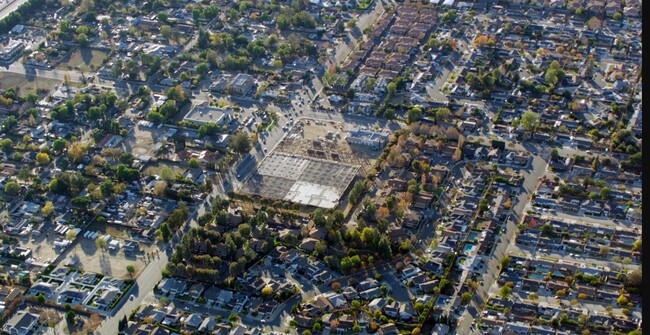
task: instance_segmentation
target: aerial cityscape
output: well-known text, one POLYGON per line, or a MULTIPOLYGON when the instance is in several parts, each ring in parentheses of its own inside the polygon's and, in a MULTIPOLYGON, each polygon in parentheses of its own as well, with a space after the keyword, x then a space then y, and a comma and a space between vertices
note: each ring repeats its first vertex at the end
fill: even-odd
POLYGON ((466 335, 642 335, 642 1, 633 0, 0 0, 0 327, 2 334, 229 335, 289 334, 466 335))

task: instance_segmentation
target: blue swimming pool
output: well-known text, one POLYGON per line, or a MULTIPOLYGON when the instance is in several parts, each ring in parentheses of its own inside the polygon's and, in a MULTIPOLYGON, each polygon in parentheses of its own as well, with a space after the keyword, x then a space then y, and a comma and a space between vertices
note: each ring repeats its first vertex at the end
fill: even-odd
POLYGON ((477 245, 467 243, 467 244, 464 245, 463 250, 462 249, 463 254, 468 254, 472 252, 476 246, 477 245))
POLYGON ((539 280, 543 280, 544 278, 544 276, 540 274, 532 273, 534 274, 530 274, 530 278, 539 280))
POLYGON ((468 237, 468 240, 471 241, 477 239, 478 239, 479 233, 480 232, 475 231, 471 231, 468 237))

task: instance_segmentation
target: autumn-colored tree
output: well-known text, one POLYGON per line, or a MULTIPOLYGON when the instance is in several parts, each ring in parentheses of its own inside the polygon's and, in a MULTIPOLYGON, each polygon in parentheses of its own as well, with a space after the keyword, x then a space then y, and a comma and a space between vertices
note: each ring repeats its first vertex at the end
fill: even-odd
POLYGON ((598 18, 594 16, 586 22, 588 29, 592 30, 596 30, 601 26, 601 22, 598 18))
POLYGON ((379 220, 386 219, 390 214, 390 212, 388 208, 383 206, 376 210, 375 218, 379 221, 379 220))
POLYGON ((78 162, 83 156, 84 153, 80 145, 74 142, 68 151, 69 158, 74 162, 78 162))
POLYGON ((446 137, 453 140, 458 140, 458 139, 460 135, 457 129, 453 127, 449 127, 445 132, 446 137))
POLYGON ((483 34, 476 37, 473 42, 474 44, 480 47, 484 47, 487 43, 488 39, 488 36, 483 34))
POLYGON ((262 287, 261 294, 262 296, 268 299, 269 298, 273 295, 273 288, 270 286, 268 285, 263 288, 262 287))
POLYGON ((102 154, 114 161, 116 161, 119 157, 121 153, 121 152, 119 149, 115 148, 106 148, 102 150, 102 154))
POLYGON ((53 204, 51 201, 49 201, 45 203, 45 204, 41 209, 41 214, 45 217, 50 217, 53 213, 54 209, 53 204))
POLYGON ((583 107, 581 103, 577 101, 574 101, 570 104, 569 108, 570 106, 571 111, 575 112, 579 112, 582 108, 583 107))

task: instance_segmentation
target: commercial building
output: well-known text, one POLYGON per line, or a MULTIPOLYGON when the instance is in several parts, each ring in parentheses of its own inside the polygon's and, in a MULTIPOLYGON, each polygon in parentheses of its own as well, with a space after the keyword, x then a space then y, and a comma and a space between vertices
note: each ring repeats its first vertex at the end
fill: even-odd
POLYGON ((196 104, 187 114, 184 118, 185 121, 192 122, 201 125, 208 123, 213 123, 217 125, 225 125, 232 120, 233 116, 233 111, 229 109, 225 109, 217 107, 209 106, 208 102, 203 101, 196 104))
POLYGON ((254 77, 247 74, 239 73, 233 78, 227 86, 227 89, 230 94, 234 94, 245 95, 249 94, 254 85, 254 77))
POLYGON ((351 144, 355 144, 359 145, 368 146, 374 149, 378 149, 382 147, 386 142, 388 137, 388 133, 383 133, 365 130, 360 129, 355 127, 350 130, 346 138, 347 142, 351 144))

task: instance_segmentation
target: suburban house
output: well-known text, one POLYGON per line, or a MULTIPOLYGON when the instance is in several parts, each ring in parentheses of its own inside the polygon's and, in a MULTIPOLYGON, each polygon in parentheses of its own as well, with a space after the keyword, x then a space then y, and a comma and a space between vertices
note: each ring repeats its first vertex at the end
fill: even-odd
POLYGON ((39 316, 35 314, 30 313, 23 311, 19 311, 3 326, 3 331, 9 334, 14 335, 26 335, 31 333, 36 328, 38 324, 39 316))

